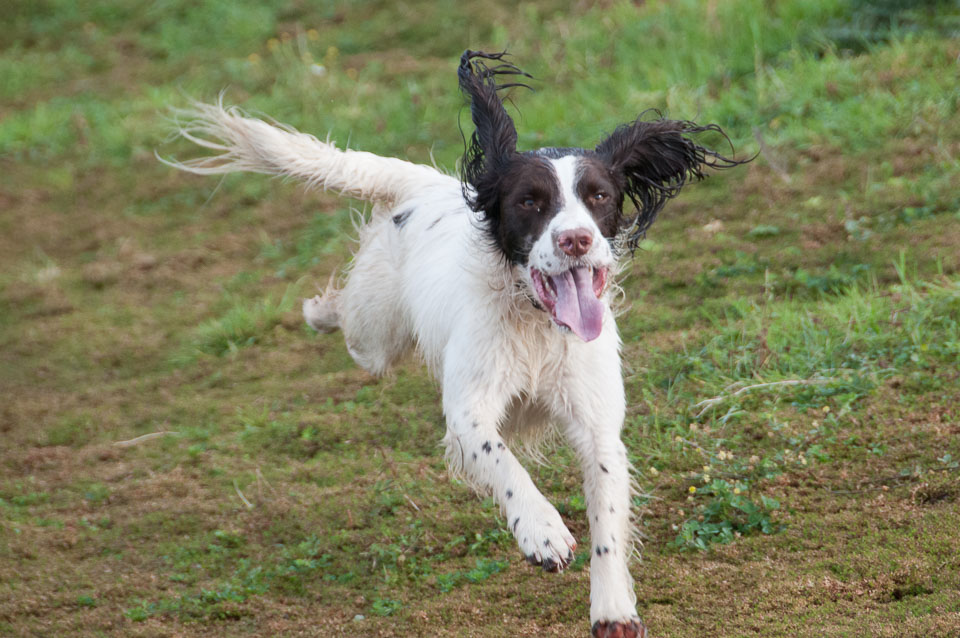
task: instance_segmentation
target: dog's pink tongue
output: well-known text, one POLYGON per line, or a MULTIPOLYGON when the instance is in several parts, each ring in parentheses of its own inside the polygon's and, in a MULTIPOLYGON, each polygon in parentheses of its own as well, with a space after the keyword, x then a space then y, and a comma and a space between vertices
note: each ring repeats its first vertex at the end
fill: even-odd
POLYGON ((568 327, 583 340, 588 342, 596 338, 601 333, 604 307, 593 291, 592 276, 588 267, 576 267, 562 274, 549 277, 557 292, 554 314, 558 322, 568 327))

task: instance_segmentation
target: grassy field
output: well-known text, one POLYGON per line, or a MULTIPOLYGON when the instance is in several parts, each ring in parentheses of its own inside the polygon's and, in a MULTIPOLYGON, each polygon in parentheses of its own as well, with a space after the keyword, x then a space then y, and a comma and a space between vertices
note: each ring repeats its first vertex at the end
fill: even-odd
MULTIPOLYGON (((206 179, 174 172, 153 154, 186 158, 194 151, 171 138, 167 107, 217 97, 355 148, 455 167, 468 119, 456 90, 455 63, 463 48, 508 49, 536 79, 533 92, 513 93, 521 147, 589 145, 646 108, 725 127, 740 157, 761 153, 755 162, 691 186, 666 209, 625 270, 622 329, 629 408, 624 434, 641 489, 643 560, 634 564, 640 613, 656 636, 959 636, 960 623, 960 5, 955 1, 739 0, 560 3, 246 0, 228 3, 170 0, 142 3, 15 0, 7 5, 0 37, 0 636, 585 636, 588 631, 588 551, 560 576, 527 566, 493 505, 447 477, 439 444, 443 430, 437 386, 415 360, 380 381, 354 367, 339 335, 315 335, 302 324, 297 303, 350 258, 351 203, 259 175, 206 179)), ((547 465, 527 464, 576 537, 588 537, 578 469, 570 451, 559 444, 547 465)))

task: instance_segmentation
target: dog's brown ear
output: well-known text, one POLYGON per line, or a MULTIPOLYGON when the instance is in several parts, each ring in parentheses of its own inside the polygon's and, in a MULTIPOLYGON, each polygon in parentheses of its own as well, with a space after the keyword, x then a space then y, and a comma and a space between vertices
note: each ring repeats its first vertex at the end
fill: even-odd
POLYGON ((502 89, 517 86, 529 87, 521 82, 497 83, 498 76, 515 76, 532 77, 515 66, 502 61, 507 52, 489 53, 467 50, 461 57, 458 73, 460 90, 470 99, 471 118, 476 128, 466 148, 461 168, 461 175, 464 186, 464 196, 472 208, 477 211, 483 210, 491 214, 495 205, 496 189, 495 184, 512 156, 516 153, 517 133, 513 122, 508 114, 498 93, 502 89), (494 67, 486 65, 487 60, 498 62, 494 67), (467 185, 472 187, 472 193, 468 192, 467 185))
POLYGON ((624 193, 637 208, 636 217, 625 216, 623 225, 627 231, 627 244, 632 252, 668 200, 677 195, 690 180, 704 179, 703 167, 719 169, 733 167, 754 159, 738 160, 730 159, 695 142, 690 136, 712 131, 728 139, 719 126, 713 124, 701 126, 689 121, 668 120, 661 117, 659 112, 655 112, 657 119, 644 121, 644 113, 634 122, 622 125, 596 147, 596 153, 608 165, 619 180, 624 193))

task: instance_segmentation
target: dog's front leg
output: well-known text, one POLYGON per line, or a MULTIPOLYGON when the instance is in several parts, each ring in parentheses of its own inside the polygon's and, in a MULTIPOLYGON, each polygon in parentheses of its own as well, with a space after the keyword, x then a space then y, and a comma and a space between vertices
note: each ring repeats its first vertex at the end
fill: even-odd
POLYGON ((633 548, 633 533, 631 521, 631 487, 630 468, 625 447, 620 438, 625 411, 625 399, 618 354, 614 343, 597 342, 595 349, 586 348, 573 356, 571 369, 580 373, 568 374, 565 434, 580 458, 584 475, 584 489, 591 533, 591 604, 590 619, 594 638, 643 638, 646 629, 637 614, 633 580, 628 568, 633 548), (582 374, 582 370, 590 370, 590 375, 582 374))
POLYGON ((444 372, 443 403, 447 426, 445 440, 448 465, 457 473, 462 474, 471 485, 480 492, 489 492, 498 503, 524 555, 531 564, 541 565, 546 571, 559 571, 572 561, 576 542, 557 511, 538 490, 527 472, 504 442, 497 429, 514 390, 505 379, 510 372, 474 364, 486 360, 485 353, 471 352, 448 357, 444 372))

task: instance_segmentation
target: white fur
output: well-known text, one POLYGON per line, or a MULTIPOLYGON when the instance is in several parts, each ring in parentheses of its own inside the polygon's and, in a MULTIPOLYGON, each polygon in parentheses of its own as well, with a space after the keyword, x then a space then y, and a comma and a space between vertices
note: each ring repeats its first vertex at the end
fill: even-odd
MULTIPOLYGON (((591 535, 591 623, 637 620, 633 583, 627 566, 632 550, 630 467, 620 436, 625 410, 617 330, 607 293, 602 297, 606 308, 601 335, 588 344, 554 324, 547 313, 534 307, 528 268, 510 266, 489 247, 476 214, 466 206, 459 181, 432 168, 359 152, 338 150, 333 144, 257 120, 218 105, 197 105, 180 133, 221 156, 173 165, 182 169, 205 174, 246 170, 296 176, 316 185, 375 202, 371 218, 361 229, 359 247, 342 290, 329 285, 326 293, 303 302, 305 320, 317 330, 342 329, 350 353, 359 365, 378 376, 407 351, 416 346, 442 387, 447 463, 478 489, 494 495, 523 553, 534 561, 562 565, 570 560, 577 541, 506 444, 508 439, 535 434, 547 421, 557 426, 581 458, 591 535)), ((530 252, 530 264, 550 274, 569 268, 570 259, 557 249, 555 234, 571 228, 590 228, 595 242, 580 262, 614 269, 613 251, 574 192, 578 159, 569 157, 551 161, 562 186, 564 205, 530 252)))
MULTIPOLYGON (((574 191, 578 176, 579 160, 576 156, 569 155, 558 159, 547 160, 556 173, 561 189, 561 197, 560 210, 551 220, 547 228, 534 243, 529 253, 529 265, 547 275, 559 274, 569 269, 576 261, 594 268, 604 267, 615 273, 616 265, 612 248, 609 242, 604 238, 595 221, 574 191), (563 231, 584 228, 590 231, 593 241, 591 250, 581 258, 572 259, 557 249, 557 238, 563 231)), ((533 284, 529 268, 520 275, 528 287, 532 290, 533 284)), ((608 291, 606 303, 610 304, 608 291)))

